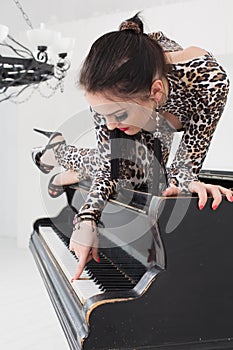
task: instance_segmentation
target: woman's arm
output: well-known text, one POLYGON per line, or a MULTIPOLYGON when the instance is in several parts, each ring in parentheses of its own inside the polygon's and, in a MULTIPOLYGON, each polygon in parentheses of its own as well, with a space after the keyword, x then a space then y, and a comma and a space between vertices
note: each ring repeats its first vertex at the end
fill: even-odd
POLYGON ((196 68, 196 74, 192 75, 195 77, 186 89, 190 89, 190 94, 193 94, 193 106, 190 110, 184 126, 184 133, 175 157, 168 172, 170 186, 173 186, 173 189, 168 189, 164 194, 175 194, 177 188, 185 192, 189 191, 198 193, 201 200, 200 207, 204 206, 206 200, 207 192, 216 197, 216 201, 212 202, 214 207, 218 203, 222 192, 230 198, 230 193, 218 188, 217 193, 215 186, 213 186, 197 183, 198 177, 200 171, 208 150, 215 130, 218 122, 222 114, 226 101, 229 86, 229 82, 226 74, 222 68, 218 65, 216 61, 209 61, 205 67, 196 68))
POLYGON ((104 118, 95 113, 93 117, 94 119, 95 128, 98 154, 97 166, 87 198, 83 206, 79 209, 79 213, 84 212, 95 212, 100 217, 101 213, 105 206, 109 197, 116 191, 116 181, 111 179, 111 168, 110 159, 111 155, 109 133, 104 118))
POLYGON ((79 210, 78 214, 74 221, 74 231, 71 237, 70 244, 70 250, 74 251, 79 260, 76 272, 71 281, 76 280, 79 278, 87 262, 93 259, 98 262, 100 261, 98 254, 98 221, 110 195, 116 191, 116 180, 111 180, 110 153, 110 149, 109 132, 106 126, 104 118, 96 114, 94 116, 98 154, 98 159, 96 159, 96 169, 88 195, 83 206, 79 210), (85 221, 79 221, 81 217, 85 221))

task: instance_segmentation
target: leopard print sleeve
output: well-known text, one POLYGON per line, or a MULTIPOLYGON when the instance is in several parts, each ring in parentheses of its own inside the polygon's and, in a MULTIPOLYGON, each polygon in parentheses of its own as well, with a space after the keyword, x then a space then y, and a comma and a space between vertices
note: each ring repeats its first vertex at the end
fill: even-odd
MULTIPOLYGON (((184 94, 180 97, 180 106, 177 100, 176 107, 168 107, 169 111, 178 116, 183 125, 184 132, 180 143, 173 161, 168 172, 169 180, 169 184, 178 186, 184 192, 188 192, 188 186, 191 181, 198 181, 198 176, 207 153, 215 130, 225 106, 229 89, 229 81, 226 73, 222 67, 218 64, 211 54, 207 54, 204 58, 198 59, 182 64, 176 67, 179 78, 173 85, 176 100, 179 95, 178 89, 184 94)), ((174 104, 171 97, 170 105, 174 104)))
POLYGON ((97 148, 97 157, 96 162, 98 163, 98 167, 95 168, 95 174, 92 179, 92 183, 86 200, 84 204, 80 209, 79 212, 88 212, 86 211, 95 212, 99 216, 101 216, 101 213, 104 208, 109 197, 116 192, 117 181, 111 179, 110 148, 109 132, 106 125, 105 120, 103 117, 95 113, 93 117, 94 117, 95 130, 96 134, 97 148))

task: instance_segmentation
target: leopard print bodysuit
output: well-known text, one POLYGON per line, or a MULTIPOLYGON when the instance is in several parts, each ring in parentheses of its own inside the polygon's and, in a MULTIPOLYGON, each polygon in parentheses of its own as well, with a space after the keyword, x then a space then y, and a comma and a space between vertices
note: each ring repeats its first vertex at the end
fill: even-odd
MULTIPOLYGON (((182 191, 187 192, 189 183, 194 180, 198 180, 198 176, 207 153, 215 129, 224 109, 229 89, 229 81, 224 70, 209 52, 202 56, 183 62, 171 65, 171 70, 167 76, 169 87, 169 95, 167 101, 162 107, 162 112, 167 112, 176 116, 182 124, 183 135, 175 156, 170 167, 167 169, 169 185, 173 184, 179 187, 182 191)), ((68 145, 61 145, 55 154, 58 161, 63 167, 77 171, 78 180, 90 178, 92 182, 85 204, 80 208, 80 212, 85 211, 94 211, 100 215, 110 195, 116 192, 120 187, 129 185, 136 189, 143 184, 152 182, 152 170, 154 134, 144 130, 138 133, 135 141, 137 162, 131 161, 126 155, 121 165, 121 177, 117 180, 112 180, 110 160, 111 155, 109 134, 104 117, 97 114, 93 115, 95 126, 97 145, 97 149, 86 149, 68 145)), ((175 130, 171 128, 163 117, 161 121, 162 132, 161 136, 163 160, 166 165, 169 154, 173 137, 175 130)), ((151 37, 157 40, 165 51, 177 51, 182 49, 180 45, 169 39, 162 32, 149 34, 151 37)))

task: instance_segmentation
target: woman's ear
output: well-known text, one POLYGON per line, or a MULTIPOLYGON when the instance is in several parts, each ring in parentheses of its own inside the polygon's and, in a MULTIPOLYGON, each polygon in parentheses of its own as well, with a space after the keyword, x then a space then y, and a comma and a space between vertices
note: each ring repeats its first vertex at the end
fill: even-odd
POLYGON ((158 80, 154 80, 151 87, 151 97, 154 101, 159 103, 164 93, 164 88, 162 80, 156 79, 158 80))

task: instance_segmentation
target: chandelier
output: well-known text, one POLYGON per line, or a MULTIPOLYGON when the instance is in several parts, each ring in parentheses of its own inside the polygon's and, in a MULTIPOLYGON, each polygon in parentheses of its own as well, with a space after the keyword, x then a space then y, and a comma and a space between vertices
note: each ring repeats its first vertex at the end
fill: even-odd
POLYGON ((23 16, 30 28, 27 32, 27 36, 30 43, 37 48, 35 52, 13 38, 9 33, 8 27, 4 25, 0 25, 0 102, 7 100, 16 103, 26 102, 36 90, 44 97, 50 98, 59 89, 62 93, 64 89, 64 79, 70 66, 70 62, 67 58, 68 54, 74 48, 74 38, 63 38, 60 33, 47 29, 43 23, 38 29, 34 29, 27 15, 23 10, 21 5, 18 0, 13 0, 20 10, 23 16), (46 85, 46 95, 41 89, 41 84, 46 85), (29 89, 31 91, 25 95, 24 91, 29 89), (19 100, 19 95, 24 96, 23 99, 19 100))

